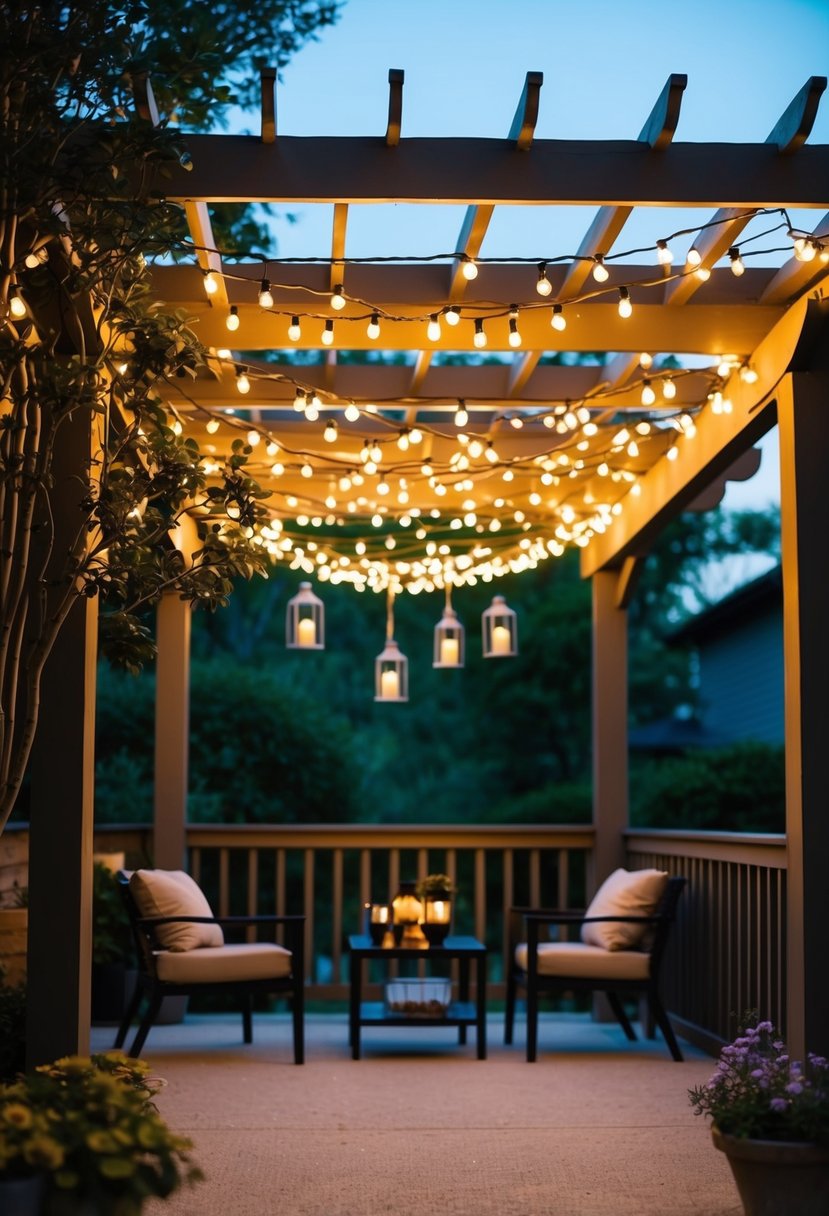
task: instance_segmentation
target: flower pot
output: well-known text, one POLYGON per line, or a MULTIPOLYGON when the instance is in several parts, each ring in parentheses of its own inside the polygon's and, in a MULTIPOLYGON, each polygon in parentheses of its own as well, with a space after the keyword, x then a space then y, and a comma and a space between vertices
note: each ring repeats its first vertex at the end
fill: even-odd
POLYGON ((0 1178, 0 1211, 5 1216, 41 1216, 46 1186, 45 1174, 37 1174, 29 1177, 17 1178, 0 1178))
POLYGON ((127 968, 121 963, 92 964, 91 1013, 91 1022, 97 1025, 120 1024, 134 994, 138 972, 133 968, 127 968))
POLYGON ((743 1206, 745 1216, 825 1216, 829 1209, 829 1148, 809 1143, 744 1139, 725 1134, 712 1127, 713 1144, 727 1156, 743 1206))

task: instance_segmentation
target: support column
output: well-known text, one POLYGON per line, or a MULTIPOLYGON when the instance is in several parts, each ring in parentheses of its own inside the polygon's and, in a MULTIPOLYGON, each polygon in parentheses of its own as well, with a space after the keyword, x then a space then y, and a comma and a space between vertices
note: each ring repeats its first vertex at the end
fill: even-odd
POLYGON ((163 596, 157 607, 157 635, 154 804, 153 858, 155 866, 165 869, 182 869, 185 856, 188 780, 190 653, 191 612, 190 605, 172 592, 163 596))
POLYGON ((829 1054, 829 970, 826 966, 826 926, 829 921, 829 885, 825 877, 829 858, 829 816, 826 809, 829 786, 829 749, 826 738, 829 715, 829 569, 826 538, 829 534, 829 497, 826 492, 826 454, 829 449, 829 373, 790 373, 781 384, 778 395, 781 485, 781 527, 784 625, 787 870, 787 1039, 792 1056, 802 1059, 806 1050, 829 1054))
MULTIPOLYGON (((29 1069, 68 1054, 89 1054, 95 702, 98 612, 96 599, 79 599, 65 621, 44 669, 37 732, 31 762, 27 1027, 26 1064, 29 1069)), ((89 474, 91 417, 80 415, 64 424, 53 464, 54 483, 50 498, 55 527, 55 579, 79 524, 78 502, 89 474)))
POLYGON ((592 670, 593 822, 595 830, 591 884, 594 889, 616 868, 625 863, 623 832, 628 828, 628 766, 627 611, 617 606, 618 574, 613 571, 600 571, 592 576, 592 670))

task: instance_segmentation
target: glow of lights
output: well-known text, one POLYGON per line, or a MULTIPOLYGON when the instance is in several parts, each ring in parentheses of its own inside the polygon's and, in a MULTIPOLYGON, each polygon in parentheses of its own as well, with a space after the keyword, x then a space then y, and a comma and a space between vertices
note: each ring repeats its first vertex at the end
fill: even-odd
POLYGON ((259 306, 265 309, 272 308, 274 303, 273 297, 270 288, 270 284, 268 278, 263 278, 261 282, 258 297, 259 306))
POLYGON ((436 342, 440 340, 441 336, 441 328, 437 314, 431 314, 427 327, 427 336, 428 340, 436 342))
POLYGON ((619 295, 618 310, 620 318, 627 319, 632 315, 632 305, 627 287, 623 286, 619 288, 619 295))
POLYGON ((205 291, 208 296, 215 294, 218 290, 218 281, 214 271, 207 271, 204 276, 204 285, 205 291))
POLYGON ((460 320, 460 309, 454 306, 449 306, 445 311, 445 321, 451 326, 457 326, 460 320))
POLYGON ((555 329, 560 332, 565 330, 567 323, 563 313, 562 305, 558 304, 554 304, 552 309, 551 326, 555 329))
POLYGON ((359 408, 355 404, 351 403, 344 409, 344 418, 349 422, 355 422, 359 420, 360 414, 359 408))
POLYGON ((596 254, 593 260, 592 274, 595 281, 600 282, 606 282, 609 278, 609 272, 604 263, 603 256, 596 254))
POLYGON ((475 329, 473 340, 474 346, 479 349, 486 347, 487 343, 487 337, 484 330, 482 318, 476 318, 474 323, 475 329))
POLYGON ((462 427, 466 425, 469 417, 463 401, 458 401, 458 408, 455 413, 454 420, 456 427, 462 427))
POLYGON ((692 245, 689 249, 686 258, 686 264, 690 267, 694 268, 699 266, 702 261, 702 256, 696 246, 692 245))
POLYGON ((746 362, 741 365, 739 372, 741 381, 747 384, 752 384, 756 383, 759 377, 757 371, 751 364, 746 362))
POLYGON ((540 262, 538 269, 538 276, 536 284, 536 290, 538 294, 543 297, 548 297, 552 291, 552 286, 547 276, 547 266, 546 262, 540 262))
POLYGON ((508 342, 511 348, 517 348, 521 346, 522 339, 518 327, 518 309, 511 309, 509 320, 509 333, 508 342))
POLYGON ((345 307, 346 301, 342 284, 338 284, 334 286, 330 300, 330 304, 333 309, 337 311, 342 311, 345 307))
POLYGON ((676 384, 672 377, 668 376, 662 381, 661 388, 663 398, 667 400, 673 400, 676 396, 677 389, 676 384))
POLYGON ((642 381, 641 400, 641 405, 646 406, 653 405, 657 397, 650 380, 646 378, 642 381))
POLYGON ((732 246, 728 252, 730 260, 730 268, 733 274, 738 277, 742 276, 745 270, 745 266, 741 257, 740 251, 737 246, 732 246))
POLYGON ((313 468, 310 464, 306 462, 301 466, 300 473, 303 478, 310 479, 313 475, 313 468))
POLYGON ((332 346, 334 339, 334 324, 333 319, 328 318, 325 322, 324 329, 322 335, 322 343, 327 346, 332 346))
POLYGON ((293 315, 286 334, 291 341, 299 341, 301 337, 301 329, 298 315, 293 315))
POLYGON ((710 278, 712 271, 708 268, 701 265, 696 268, 694 274, 697 279, 702 282, 707 282, 710 278))
POLYGON ((372 313, 371 318, 367 327, 367 337, 371 340, 375 340, 379 338, 380 332, 379 315, 376 313, 372 313))
POLYGON ((338 433, 336 424, 333 420, 329 420, 326 424, 323 436, 324 440, 329 443, 333 443, 337 441, 338 433))
POLYGON ((673 254, 668 245, 666 240, 660 239, 656 241, 657 255, 657 259, 660 265, 669 266, 673 263, 673 254))
POLYGON ((468 255, 464 255, 462 262, 462 273, 464 278, 468 281, 474 280, 478 275, 478 268, 475 262, 468 255))
POLYGON ((251 384, 250 380, 245 371, 240 371, 236 377, 236 387, 238 392, 244 395, 250 392, 251 384))
POLYGON ((218 431, 220 424, 219 420, 211 417, 206 424, 206 431, 210 434, 214 434, 218 431))
POLYGON ((236 305, 232 305, 225 322, 227 330, 234 332, 239 329, 240 321, 238 314, 238 310, 236 305))

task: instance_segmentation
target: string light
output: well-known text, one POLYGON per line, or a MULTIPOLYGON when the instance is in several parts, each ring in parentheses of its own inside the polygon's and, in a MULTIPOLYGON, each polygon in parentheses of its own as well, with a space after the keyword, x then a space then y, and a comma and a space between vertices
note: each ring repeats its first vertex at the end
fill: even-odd
POLYGON ((307 421, 314 422, 318 420, 319 416, 319 399, 316 397, 307 397, 304 409, 304 415, 307 421))
POLYGON ((250 392, 251 384, 250 380, 244 369, 238 371, 236 377, 236 385, 237 391, 244 396, 250 392))
POLYGON ((676 396, 677 389, 676 384, 672 377, 668 376, 663 380, 661 385, 663 398, 667 400, 673 400, 676 396))
POLYGON ((421 443, 423 439, 423 435, 419 428, 413 427, 409 433, 409 437, 411 445, 417 445, 421 443))
POLYGON ((462 273, 464 278, 468 281, 474 280, 478 275, 478 268, 474 260, 467 255, 463 255, 462 260, 462 273))
POLYGON ((457 326, 459 323, 461 314, 460 309, 452 305, 446 308, 444 315, 447 324, 451 326, 457 326))
POLYGON ((402 451, 408 451, 410 444, 410 439, 408 430, 404 429, 398 434, 397 445, 398 449, 402 451))
POLYGON ((219 420, 215 418, 211 418, 207 421, 205 429, 210 434, 215 434, 219 430, 220 424, 219 420))
POLYGON ((560 332, 565 331, 567 323, 563 311, 562 305, 556 304, 553 306, 551 318, 551 326, 556 330, 560 332))
POLYGON ((344 417, 349 422, 355 422, 359 420, 360 416, 359 408, 355 404, 351 403, 344 409, 344 417))
POLYGON ((667 241, 663 239, 656 240, 657 255, 657 259, 660 265, 669 266, 673 263, 673 254, 668 245, 667 241))
POLYGON ((740 366, 739 374, 741 381, 747 384, 752 384, 756 383, 759 377, 755 368, 750 363, 746 362, 740 366))
POLYGON ((696 246, 692 245, 689 249, 686 256, 686 263, 690 268, 698 267, 702 261, 702 256, 696 246))
POLYGON ((272 308, 274 303, 273 296, 270 289, 270 284, 268 279, 263 277, 260 286, 258 301, 260 307, 264 309, 272 308))
POLYGON ((324 440, 329 443, 333 443, 337 441, 338 435, 338 431, 336 423, 334 420, 329 419, 326 424, 323 436, 324 440))
POLYGON ((379 314, 375 312, 371 314, 371 318, 367 327, 367 337, 371 340, 377 340, 380 336, 379 314))
POLYGON ((306 393, 301 389, 297 387, 293 404, 293 409, 297 412, 304 412, 306 401, 306 393))
POLYGON ((327 346, 332 346, 334 339, 334 324, 333 319, 330 318, 325 321, 324 328, 322 335, 322 343, 327 346))
MULTIPOLYGON (((793 239, 793 251, 796 259, 803 262, 810 262, 815 258, 817 251, 815 243, 809 238, 803 236, 799 236, 793 239)), ((790 231, 789 235, 793 237, 794 234, 790 231)))
POLYGON ((711 273, 711 269, 700 264, 694 272, 696 278, 702 282, 706 282, 710 279, 711 273))
POLYGON ((438 317, 438 314, 432 313, 427 326, 427 336, 428 340, 435 342, 439 341, 441 337, 441 329, 438 317))
POLYGON ((623 286, 619 288, 618 314, 621 318, 626 319, 632 315, 632 304, 630 298, 629 292, 627 287, 623 286))
POLYGON ((738 246, 733 246, 728 250, 730 261, 730 268, 733 274, 738 277, 742 276, 745 271, 745 267, 738 246))
POLYGON ((458 400, 458 407, 455 413, 454 420, 455 425, 460 428, 465 426, 468 422, 469 416, 463 400, 458 400))
POLYGON ((473 345, 479 349, 486 347, 487 343, 487 337, 484 329, 483 318, 475 318, 474 329, 473 345))
POLYGON ((12 317, 20 319, 26 316, 26 306, 19 292, 19 288, 16 284, 12 284, 9 290, 9 310, 12 317))
POLYGON ((260 433, 256 430, 251 429, 247 432, 246 439, 247 442, 250 447, 255 447, 260 443, 261 437, 260 433))
POLYGON ((609 278, 609 272, 604 263, 603 255, 596 254, 593 259, 592 275, 595 281, 600 282, 606 282, 609 278))
POLYGON ((647 371, 652 367, 654 361, 652 355, 647 352, 642 352, 639 357, 639 365, 641 369, 647 371))
POLYGON ((203 283, 205 291, 208 296, 211 296, 217 293, 219 284, 216 276, 212 270, 204 273, 203 283))
POLYGON ((521 346, 522 341, 521 336, 518 330, 518 307, 512 306, 510 310, 509 323, 509 333, 508 342, 511 348, 517 348, 521 346))
POLYGON ((228 330, 234 332, 239 329, 240 321, 238 314, 238 309, 236 305, 231 305, 225 324, 228 330))
POLYGON ((338 284, 334 286, 330 300, 330 304, 333 309, 337 311, 342 311, 345 307, 346 301, 342 284, 338 284))
POLYGON ((293 315, 287 333, 289 340, 296 342, 301 339, 301 330, 299 318, 297 315, 293 315))
POLYGON ((536 290, 538 294, 543 297, 548 297, 552 292, 552 285, 547 276, 547 262, 540 262, 538 269, 538 276, 536 284, 536 290))
POLYGON ((649 406, 655 403, 656 395, 650 380, 646 378, 642 381, 641 400, 642 406, 649 406))

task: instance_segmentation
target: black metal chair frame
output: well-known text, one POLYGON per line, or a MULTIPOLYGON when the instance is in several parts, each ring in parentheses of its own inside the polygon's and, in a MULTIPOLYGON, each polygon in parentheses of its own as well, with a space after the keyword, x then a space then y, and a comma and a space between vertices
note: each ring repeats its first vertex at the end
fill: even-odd
POLYGON ((526 989, 527 1023, 527 1061, 535 1062, 537 1055, 539 996, 549 994, 559 994, 563 991, 604 992, 613 1013, 629 1041, 636 1041, 636 1034, 619 998, 626 996, 646 996, 650 1015, 661 1030, 674 1061, 681 1062, 683 1058, 672 1027, 659 995, 660 970, 679 899, 687 881, 684 877, 671 877, 654 915, 649 916, 587 917, 584 912, 556 909, 511 908, 508 938, 507 983, 504 1041, 508 1045, 512 1043, 517 989, 526 989), (542 974, 538 971, 539 932, 542 926, 554 924, 574 927, 597 922, 634 923, 650 926, 649 975, 642 979, 614 979, 542 974), (527 971, 520 968, 515 959, 515 949, 520 939, 527 941, 527 971), (515 931, 516 925, 525 926, 525 933, 518 937, 515 931))
POLYGON ((186 916, 142 918, 129 886, 129 876, 121 871, 118 878, 129 915, 139 959, 139 970, 136 988, 119 1028, 114 1047, 123 1048, 131 1024, 138 1013, 143 997, 147 996, 147 1005, 129 1052, 130 1057, 139 1056, 165 997, 207 992, 237 995, 241 998, 244 1043, 252 1043, 253 996, 259 993, 267 995, 286 994, 292 1009, 294 1060, 296 1064, 304 1064, 304 933, 305 919, 304 915, 202 917, 186 916), (195 981, 188 983, 174 983, 160 979, 157 972, 155 952, 165 950, 155 934, 158 927, 174 923, 218 924, 223 927, 284 926, 286 948, 291 951, 291 974, 285 977, 243 981, 195 981))

